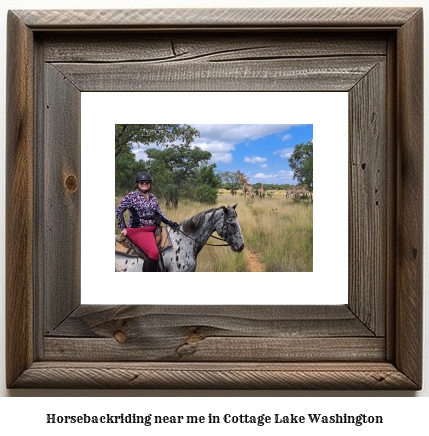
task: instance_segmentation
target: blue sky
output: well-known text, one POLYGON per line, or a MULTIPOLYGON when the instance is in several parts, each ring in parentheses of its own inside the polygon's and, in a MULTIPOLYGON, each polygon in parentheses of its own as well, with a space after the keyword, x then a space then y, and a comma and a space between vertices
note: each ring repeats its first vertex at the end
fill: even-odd
MULTIPOLYGON (((295 186, 296 182, 293 178, 293 173, 290 169, 288 159, 296 144, 305 143, 313 139, 313 125, 263 124, 190 124, 200 131, 200 137, 193 143, 202 149, 212 153, 211 162, 216 163, 218 170, 235 172, 239 171, 250 178, 249 183, 275 183, 282 184, 289 183, 295 186)), ((143 147, 134 150, 138 159, 146 159, 143 147)))

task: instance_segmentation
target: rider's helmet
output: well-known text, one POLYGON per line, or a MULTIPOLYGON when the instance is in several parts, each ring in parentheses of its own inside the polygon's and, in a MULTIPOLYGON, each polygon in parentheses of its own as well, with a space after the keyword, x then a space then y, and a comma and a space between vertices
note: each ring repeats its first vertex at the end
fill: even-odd
POLYGON ((145 172, 139 172, 136 177, 136 183, 138 183, 140 181, 148 181, 152 182, 152 179, 149 173, 145 172))
MULTIPOLYGON (((145 172, 139 172, 136 177, 136 180, 137 186, 139 182, 145 181, 149 181, 150 183, 148 190, 150 191, 152 188, 152 179, 149 173, 145 172)), ((139 189, 141 188, 139 187, 138 187, 139 189)))

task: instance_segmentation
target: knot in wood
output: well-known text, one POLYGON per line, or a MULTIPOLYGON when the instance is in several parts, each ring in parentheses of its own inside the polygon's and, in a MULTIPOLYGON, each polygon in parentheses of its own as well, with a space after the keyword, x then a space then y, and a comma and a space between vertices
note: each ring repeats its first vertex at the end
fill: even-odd
POLYGON ((189 345, 200 341, 203 340, 202 336, 199 335, 195 333, 191 333, 189 337, 187 338, 185 343, 189 345))
POLYGON ((126 334, 125 333, 121 331, 117 331, 114 335, 114 339, 119 343, 123 343, 127 342, 128 338, 126 334))
POLYGON ((64 184, 67 191, 67 192, 71 194, 77 191, 78 187, 78 182, 76 176, 72 174, 68 174, 65 178, 64 184))

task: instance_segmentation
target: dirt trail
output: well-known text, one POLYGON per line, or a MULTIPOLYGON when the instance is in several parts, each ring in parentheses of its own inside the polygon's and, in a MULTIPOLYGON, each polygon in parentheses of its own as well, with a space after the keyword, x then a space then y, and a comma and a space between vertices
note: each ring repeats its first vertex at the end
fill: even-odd
POLYGON ((246 260, 248 268, 248 271, 253 272, 261 272, 265 271, 265 266, 263 262, 261 260, 258 254, 259 253, 254 253, 249 250, 245 248, 245 252, 246 260))

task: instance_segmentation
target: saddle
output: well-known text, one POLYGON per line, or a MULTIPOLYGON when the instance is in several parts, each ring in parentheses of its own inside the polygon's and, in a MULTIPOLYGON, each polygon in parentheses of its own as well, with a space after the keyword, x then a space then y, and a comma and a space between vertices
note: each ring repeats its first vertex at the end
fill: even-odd
MULTIPOLYGON (((133 243, 129 237, 119 234, 116 238, 116 242, 128 250, 125 253, 126 255, 140 258, 146 260, 148 256, 140 247, 133 243)), ((167 249, 172 246, 171 244, 170 237, 168 233, 164 239, 162 236, 162 227, 160 226, 155 229, 155 237, 159 253, 160 253, 160 260, 162 263, 162 253, 167 249), (165 242, 162 244, 163 240, 165 242)))
POLYGON ((139 247, 130 240, 127 236, 121 234, 116 237, 116 241, 120 244, 125 248, 127 249, 126 253, 125 254, 139 257, 145 260, 148 257, 146 253, 139 247))

